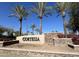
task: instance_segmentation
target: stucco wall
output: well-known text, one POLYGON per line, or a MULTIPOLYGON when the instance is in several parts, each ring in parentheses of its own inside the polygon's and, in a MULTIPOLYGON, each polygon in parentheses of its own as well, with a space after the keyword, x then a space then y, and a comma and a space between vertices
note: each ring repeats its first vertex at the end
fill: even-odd
POLYGON ((20 36, 15 39, 20 41, 19 42, 19 43, 23 43, 34 44, 44 44, 45 42, 45 35, 43 34, 41 35, 30 35, 20 36), (36 41, 32 41, 33 38, 35 40, 34 38, 38 38, 40 39, 36 41), (29 41, 27 40, 24 41, 23 38, 29 38, 29 41), (32 39, 30 39, 31 37, 32 39))

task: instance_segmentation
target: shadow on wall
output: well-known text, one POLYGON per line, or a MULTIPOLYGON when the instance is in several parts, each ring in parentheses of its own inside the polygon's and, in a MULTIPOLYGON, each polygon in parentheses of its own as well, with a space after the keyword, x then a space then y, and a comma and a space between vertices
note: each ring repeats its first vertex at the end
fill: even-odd
POLYGON ((4 41, 3 43, 3 47, 14 44, 19 43, 19 40, 14 40, 12 41, 4 41))

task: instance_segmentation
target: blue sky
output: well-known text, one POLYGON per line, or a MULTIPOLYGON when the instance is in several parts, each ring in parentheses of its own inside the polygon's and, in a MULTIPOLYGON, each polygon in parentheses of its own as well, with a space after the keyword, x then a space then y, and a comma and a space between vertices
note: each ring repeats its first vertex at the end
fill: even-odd
MULTIPOLYGON (((32 7, 32 3, 30 2, 31 3, 27 2, 22 3, 20 2, 13 2, 15 3, 11 2, 1 2, 0 5, 0 25, 4 26, 5 27, 9 27, 14 29, 15 30, 19 30, 19 23, 18 18, 12 17, 8 17, 12 12, 11 13, 11 9, 15 7, 16 5, 20 4, 25 6, 26 8, 31 7, 32 7)), ((58 13, 53 13, 52 16, 47 17, 43 17, 43 32, 49 32, 54 31, 63 32, 63 28, 62 17, 60 16, 57 17, 58 13)), ((33 14, 29 16, 29 18, 28 16, 26 20, 23 20, 23 25, 22 23, 23 26, 22 31, 25 32, 28 30, 31 32, 32 31, 30 27, 33 22, 39 29, 40 21, 38 17, 37 19, 37 15, 33 14)), ((47 4, 51 5, 54 5, 56 3, 51 3, 53 2, 47 4)), ((66 20, 69 20, 69 18, 70 17, 66 16, 66 20)))

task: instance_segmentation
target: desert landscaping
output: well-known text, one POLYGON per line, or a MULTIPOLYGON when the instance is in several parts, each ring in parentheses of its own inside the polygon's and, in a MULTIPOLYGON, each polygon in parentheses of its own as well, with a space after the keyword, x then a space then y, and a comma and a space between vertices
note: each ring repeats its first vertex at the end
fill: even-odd
POLYGON ((5 3, 0 3, 0 7, 4 6, 3 7, 0 11, 2 14, 1 20, 0 23, 0 57, 79 57, 79 14, 78 16, 79 8, 79 3, 77 2, 47 2, 34 2, 36 3, 28 2, 3 2, 5 3), (4 18, 3 16, 4 14, 4 18), (16 20, 17 18, 17 22, 16 20), (5 19, 7 20, 4 20, 5 19))

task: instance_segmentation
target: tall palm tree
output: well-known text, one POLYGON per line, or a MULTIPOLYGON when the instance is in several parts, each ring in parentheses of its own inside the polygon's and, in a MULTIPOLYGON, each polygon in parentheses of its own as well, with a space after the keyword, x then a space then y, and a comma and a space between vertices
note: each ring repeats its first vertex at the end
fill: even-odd
POLYGON ((9 15, 12 16, 17 17, 19 19, 20 25, 20 35, 22 35, 22 20, 25 19, 23 18, 28 16, 28 12, 27 11, 23 6, 19 5, 17 5, 13 10, 12 8, 13 14, 9 15))
POLYGON ((43 16, 46 16, 46 18, 48 14, 51 15, 50 11, 48 11, 52 8, 45 6, 48 4, 45 2, 37 2, 39 3, 35 3, 33 9, 32 7, 32 12, 38 15, 38 16, 40 20, 40 34, 42 34, 42 22, 43 16))
POLYGON ((36 27, 35 24, 32 24, 31 26, 33 34, 34 34, 34 31, 36 27))
POLYGON ((66 12, 68 8, 69 3, 65 2, 58 2, 56 5, 56 9, 57 13, 60 13, 58 14, 62 16, 63 25, 65 37, 67 37, 66 24, 66 19, 65 21, 66 13, 66 12))

